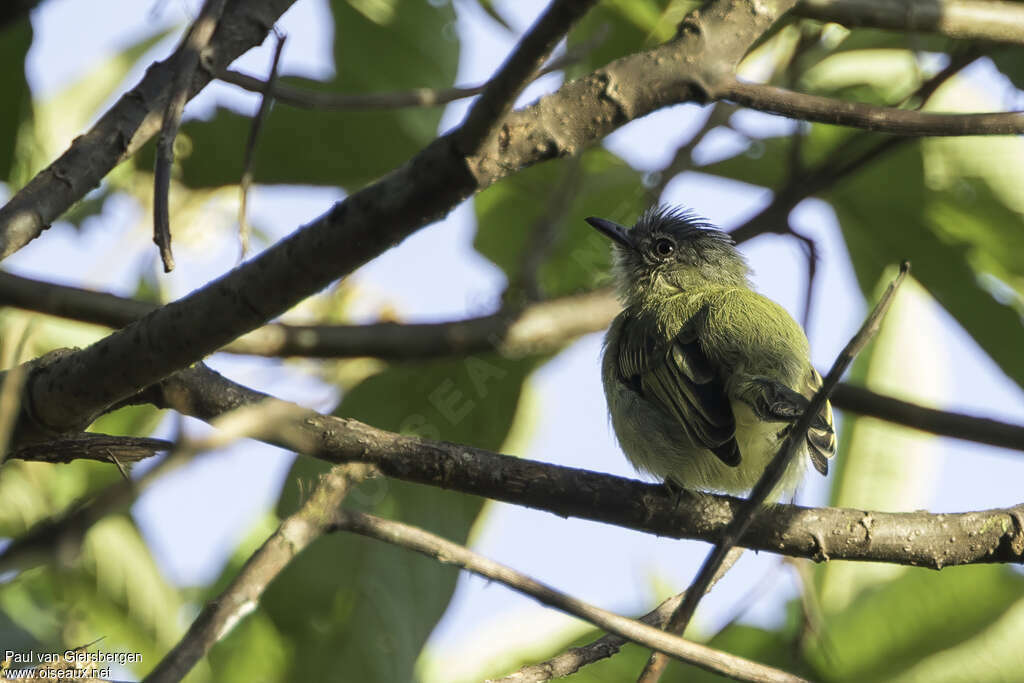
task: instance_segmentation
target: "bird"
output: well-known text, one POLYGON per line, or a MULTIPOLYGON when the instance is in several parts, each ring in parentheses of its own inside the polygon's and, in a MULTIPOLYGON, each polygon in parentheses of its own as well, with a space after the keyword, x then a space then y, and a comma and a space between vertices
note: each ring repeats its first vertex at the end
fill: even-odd
MULTIPOLYGON (((601 374, 612 426, 622 450, 634 467, 678 488, 736 494, 750 492, 823 381, 810 362, 809 343, 802 329, 783 307, 753 289, 750 267, 730 236, 690 210, 656 205, 643 212, 631 229, 602 218, 591 217, 584 219, 612 241, 613 278, 623 309, 610 326, 604 341, 601 374)), ((803 444, 770 497, 777 500, 794 495, 808 464, 824 476, 837 449, 831 406, 827 401, 814 417, 803 444)))

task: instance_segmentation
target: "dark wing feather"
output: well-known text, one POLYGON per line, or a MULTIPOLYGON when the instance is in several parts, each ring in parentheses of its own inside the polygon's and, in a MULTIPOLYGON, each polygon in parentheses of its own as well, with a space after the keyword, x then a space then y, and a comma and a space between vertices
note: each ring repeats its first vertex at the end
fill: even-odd
MULTIPOLYGON (((821 385, 821 377, 812 367, 802 387, 803 393, 795 391, 779 381, 768 377, 750 377, 741 391, 740 396, 752 409, 760 419, 770 422, 795 422, 801 417, 810 403, 810 399, 821 385)), ((828 471, 828 461, 835 453, 835 439, 832 414, 830 404, 826 401, 812 421, 806 437, 811 461, 816 470, 825 476, 828 471)))
MULTIPOLYGON (((832 411, 830 402, 826 401, 819 412, 815 421, 808 433, 807 438, 811 460, 816 470, 823 475, 828 475, 828 460, 835 456, 836 450, 836 441, 832 411)), ((818 372, 812 368, 807 384, 807 389, 813 394, 821 387, 822 379, 818 372)))
POLYGON ((699 335, 707 310, 703 309, 689 321, 670 342, 657 343, 658 336, 643 328, 646 323, 634 319, 626 325, 636 325, 638 329, 624 329, 619 343, 618 368, 624 382, 680 424, 694 443, 713 451, 726 465, 737 466, 741 459, 735 439, 735 421, 727 395, 714 367, 700 346, 699 335))

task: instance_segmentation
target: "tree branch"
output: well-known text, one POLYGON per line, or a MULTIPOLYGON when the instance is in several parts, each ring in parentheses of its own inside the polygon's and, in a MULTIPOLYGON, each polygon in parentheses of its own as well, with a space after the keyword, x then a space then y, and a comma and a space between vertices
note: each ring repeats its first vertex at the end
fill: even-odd
POLYGON ((176 53, 175 68, 172 89, 165 108, 160 133, 157 140, 154 176, 153 219, 154 228, 153 241, 158 247, 165 272, 172 272, 174 265, 171 243, 169 211, 169 190, 174 154, 174 146, 185 104, 189 97, 190 86, 200 60, 201 53, 207 49, 224 9, 225 0, 206 0, 198 16, 191 26, 176 53))
POLYGON ((943 114, 879 106, 796 92, 769 85, 732 80, 713 91, 713 98, 728 100, 749 108, 806 121, 846 126, 865 130, 913 137, 942 136, 1007 135, 1024 133, 1024 113, 1018 112, 943 114))
MULTIPOLYGON (((574 516, 674 538, 717 540, 745 502, 737 498, 683 491, 679 496, 659 485, 497 454, 474 447, 389 433, 354 420, 325 416, 287 404, 301 413, 274 433, 258 439, 333 463, 360 462, 373 465, 387 476, 540 509, 562 516, 574 516)), ((939 568, 952 565, 997 562, 1024 563, 1024 505, 1002 510, 950 514, 865 512, 851 509, 811 509, 790 505, 775 505, 764 508, 738 543, 743 547, 822 561, 828 559, 878 561, 939 568)), ((254 402, 285 403, 232 382, 199 363, 150 388, 135 399, 208 421, 220 414, 254 402)))
POLYGON ((800 0, 792 11, 797 15, 822 21, 835 22, 851 27, 864 27, 936 33, 959 39, 1024 44, 1024 8, 1020 3, 991 0, 800 0))
POLYGON ((576 599, 515 570, 484 557, 464 547, 421 529, 354 510, 342 509, 337 512, 334 528, 352 532, 412 550, 445 563, 449 563, 533 597, 544 604, 590 622, 603 629, 709 671, 742 681, 795 682, 805 680, 788 673, 668 634, 641 621, 626 618, 576 599))
MULTIPOLYGON (((458 151, 480 133, 479 129, 457 143, 451 135, 438 139, 402 167, 335 206, 331 211, 223 277, 87 348, 66 355, 30 376, 26 402, 37 423, 55 432, 77 429, 110 405, 196 361, 279 314, 450 210, 462 199, 529 163, 573 152, 626 122, 664 105, 692 97, 694 79, 702 79, 701 64, 733 64, 793 0, 734 3, 730 0, 718 0, 687 18, 689 27, 679 39, 645 53, 625 57, 545 98, 526 110, 511 113, 470 159, 458 151), (563 112, 573 109, 587 125, 566 125, 563 112)), ((523 44, 539 50, 548 43, 526 37, 523 44)), ((481 114, 467 119, 482 128, 488 118, 481 114)), ((537 59, 513 58, 513 62, 535 63, 537 59)))
MULTIPOLYGON (((572 648, 543 662, 526 666, 502 678, 489 681, 488 683, 541 683, 556 678, 568 676, 588 665, 615 655, 629 640, 619 635, 609 633, 584 646, 572 648)), ((659 629, 663 627, 682 600, 686 590, 665 600, 653 610, 642 616, 638 620, 659 629)), ((742 554, 743 549, 735 549, 716 575, 713 585, 732 567, 742 554)))
MULTIPOLYGON (((293 325, 274 323, 263 326, 219 349, 224 352, 275 357, 343 358, 370 357, 395 361, 422 360, 495 351, 511 358, 553 352, 582 335, 605 330, 622 308, 610 289, 597 291, 557 298, 530 304, 524 307, 457 321, 419 324, 390 322, 359 325, 293 325)), ((837 387, 831 400, 835 408, 881 419, 935 434, 1024 452, 1024 426, 917 405, 845 383, 837 387)), ((154 304, 0 272, 0 304, 115 328, 124 327, 159 307, 154 304)))
MULTIPOLYGON (((100 183, 111 169, 134 154, 161 128, 164 111, 171 93, 179 52, 168 59, 151 65, 142 80, 105 113, 89 131, 74 140, 68 150, 21 189, 0 210, 0 260, 4 259, 37 237, 55 220, 100 183)), ((204 55, 211 68, 223 69, 243 53, 262 42, 270 28, 295 0, 229 0, 217 29, 204 55)), ((190 97, 199 92, 212 79, 200 69, 191 80, 190 97)))

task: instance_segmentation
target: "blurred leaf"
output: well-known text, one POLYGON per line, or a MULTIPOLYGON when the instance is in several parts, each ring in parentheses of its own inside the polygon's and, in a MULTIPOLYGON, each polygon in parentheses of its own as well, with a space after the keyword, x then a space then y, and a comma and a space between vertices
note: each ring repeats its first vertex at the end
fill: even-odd
MULTIPOLYGON (((338 112, 308 111, 278 104, 263 123, 254 158, 254 178, 257 183, 318 184, 356 188, 378 177, 406 160, 435 137, 442 111, 440 107, 338 112)), ((459 46, 454 31, 454 11, 449 4, 438 7, 420 0, 334 0, 331 4, 335 22, 334 53, 337 75, 330 83, 284 77, 281 82, 323 92, 356 93, 452 86, 458 61, 459 46)), ((182 169, 182 180, 192 188, 237 184, 241 178, 244 153, 252 119, 220 107, 210 121, 191 121, 181 129, 192 152, 178 156, 182 169)), ((143 167, 153 162, 152 142, 140 162, 143 167)))
POLYGON ((997 301, 979 282, 978 275, 970 266, 971 244, 948 238, 958 214, 947 209, 957 203, 951 189, 925 188, 921 146, 915 143, 907 143, 890 152, 863 171, 847 179, 825 195, 836 211, 863 289, 869 293, 875 286, 877 269, 907 258, 911 259, 914 276, 958 321, 1010 378, 1024 387, 1024 357, 1018 351, 1024 347, 1024 326, 1013 308, 997 301))
POLYGON ((858 28, 851 31, 848 36, 834 47, 834 52, 845 52, 861 50, 882 49, 901 49, 913 52, 948 52, 956 44, 954 40, 936 33, 906 33, 888 30, 867 28, 858 28))
POLYGON ((607 275, 610 261, 608 241, 584 222, 586 216, 597 216, 632 224, 646 200, 641 175, 615 155, 597 146, 585 152, 580 159, 561 160, 533 166, 485 190, 474 200, 478 227, 474 245, 479 252, 503 269, 511 282, 518 282, 522 270, 523 254, 539 223, 555 215, 559 218, 556 237, 539 272, 540 287, 546 296, 558 296, 592 288, 607 275), (567 194, 572 197, 568 210, 552 208, 567 194), (579 179, 566 187, 566 175, 579 172, 579 179), (575 171, 571 165, 579 163, 583 166, 575 171))
MULTIPOLYGON (((450 566, 380 542, 351 535, 338 534, 316 541, 291 563, 265 594, 261 609, 284 639, 291 659, 285 680, 386 682, 411 680, 413 667, 425 641, 448 605, 458 572, 450 566)), ((424 364, 394 366, 364 381, 347 393, 336 413, 384 428, 498 450, 506 442, 516 418, 523 382, 537 360, 508 360, 490 354, 424 364)), ((368 480, 349 494, 345 504, 417 525, 459 543, 465 542, 483 504, 481 499, 444 490, 387 479, 368 480)), ((293 511, 326 468, 320 461, 298 458, 278 504, 281 517, 293 511)))
POLYGON ((17 141, 24 127, 31 125, 32 113, 32 104, 31 93, 25 74, 24 61, 33 40, 33 30, 27 17, 18 21, 13 22, 0 29, 0 61, 5 67, 0 73, 0 92, 4 92, 4 102, 0 109, 0 180, 6 181, 12 184, 12 190, 21 184, 13 182, 12 174, 15 164, 17 141))
MULTIPOLYGON (((30 633, 51 652, 82 645, 103 636, 102 650, 114 652, 141 653, 140 664, 126 666, 139 674, 152 667, 181 635, 180 615, 182 604, 176 590, 167 584, 155 564, 145 543, 130 520, 123 516, 115 515, 100 521, 86 535, 81 556, 77 561, 64 556, 60 568, 44 567, 21 574, 16 580, 0 585, 0 608, 11 620, 30 633)), ((198 676, 191 681, 209 680, 198 676)))
POLYGON ((1016 45, 1001 45, 990 47, 985 54, 993 63, 1012 83, 1017 89, 1024 88, 1024 62, 1020 55, 1020 47, 1016 45))
MULTIPOLYGON (((814 663, 820 679, 830 681, 886 681, 899 679, 898 674, 928 657, 979 635, 1024 597, 1024 578, 1007 567, 989 564, 950 568, 939 572, 917 568, 908 569, 904 574, 872 591, 868 591, 840 612, 826 613, 825 635, 829 646, 808 651, 808 660, 814 663)), ((974 681, 1007 680, 991 676, 986 663, 972 657, 974 681)), ((934 678, 913 680, 947 681, 939 674, 934 678)), ((1011 654, 1019 659, 1019 652, 1011 654)))
POLYGON ((667 41, 675 34, 677 26, 685 15, 704 4, 698 0, 604 0, 586 13, 569 34, 568 43, 570 49, 581 46, 586 47, 581 60, 567 69, 567 75, 572 78, 588 73, 618 58, 667 41))

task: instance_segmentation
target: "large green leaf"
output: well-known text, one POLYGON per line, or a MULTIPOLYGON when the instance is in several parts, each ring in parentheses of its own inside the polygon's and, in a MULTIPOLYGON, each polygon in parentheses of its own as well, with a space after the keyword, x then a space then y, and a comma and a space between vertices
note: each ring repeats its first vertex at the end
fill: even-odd
POLYGON ((25 74, 24 61, 32 41, 33 34, 31 25, 27 17, 21 20, 10 23, 0 31, 0 63, 5 67, 0 73, 0 92, 3 92, 4 103, 0 108, 0 180, 9 181, 14 165, 18 138, 23 126, 30 121, 32 112, 31 101, 31 94, 25 74))
POLYGON ((584 222, 586 216, 598 216, 631 224, 642 207, 646 197, 641 175, 618 157, 602 148, 591 148, 581 157, 534 166, 485 190, 475 200, 478 228, 474 245, 477 250, 504 270, 512 283, 519 283, 523 262, 523 255, 540 223, 549 220, 557 221, 554 240, 547 252, 547 258, 538 274, 542 290, 549 296, 567 294, 594 287, 608 273, 610 245, 607 240, 584 222))
MULTIPOLYGON (((887 681, 901 678, 899 674, 947 649, 980 636, 1013 607, 1024 599, 1024 577, 1003 566, 977 565, 951 568, 938 572, 916 568, 909 569, 899 577, 863 595, 840 612, 825 614, 824 639, 808 651, 808 658, 818 671, 818 679, 830 681, 887 681)), ((992 675, 994 663, 973 658, 975 681, 1008 680, 992 675)), ((917 680, 945 681, 950 680, 940 675, 934 678, 917 680)), ((1019 652, 1008 652, 1005 657, 1019 659, 1019 652)))
MULTIPOLYGON (((125 516, 113 515, 94 525, 86 535, 80 558, 61 557, 59 565, 38 568, 0 586, 0 611, 39 641, 47 652, 58 652, 103 638, 101 649, 111 652, 141 653, 141 663, 127 665, 139 674, 152 667, 180 636, 181 600, 176 590, 165 581, 134 524, 125 516)), ((210 679, 199 676, 190 680, 197 682, 210 679)))
MULTIPOLYGON (((979 282, 978 274, 970 265, 975 246, 954 236, 965 228, 956 224, 960 213, 954 188, 926 188, 920 145, 904 144, 862 172, 843 182, 826 195, 836 211, 862 286, 867 291, 873 291, 878 278, 863 279, 880 267, 907 258, 912 260, 914 276, 958 321, 1010 378, 1024 386, 1024 357, 1018 351, 1024 347, 1024 326, 1013 307, 996 300, 979 282)), ((986 208, 979 203, 974 216, 983 221, 986 208)), ((993 205, 990 214, 1005 214, 993 205)))
MULTIPOLYGON (((421 648, 448 604, 458 572, 452 567, 377 541, 339 533, 316 541, 291 563, 265 594, 259 614, 266 616, 289 654, 285 680, 390 682, 410 680, 421 648)), ((394 366, 360 383, 346 395, 336 413, 385 428, 494 449, 502 448, 515 421, 524 379, 536 364, 536 359, 509 360, 491 354, 431 363, 394 366)), ((465 543, 484 501, 454 492, 386 479, 367 480, 349 495, 345 504, 416 525, 460 543, 465 543)), ((286 515, 295 508, 325 468, 322 462, 301 458, 296 461, 279 504, 279 514, 286 515)), ((230 648, 237 638, 250 637, 243 633, 230 635, 223 647, 230 648)))
MULTIPOLYGON (((319 184, 354 188, 373 180, 406 160, 435 136, 441 113, 440 107, 334 112, 302 110, 279 104, 264 121, 254 159, 254 177, 257 183, 319 184)), ((448 2, 441 6, 416 0, 336 0, 331 3, 335 25, 334 54, 337 76, 327 83, 287 77, 282 82, 322 92, 355 93, 452 86, 460 50, 453 30, 454 12, 448 2)), ((184 126, 182 132, 189 142, 178 158, 183 170, 182 180, 191 187, 206 187, 239 183, 251 118, 220 108, 210 121, 194 121, 184 126)), ((152 147, 141 163, 152 163, 152 147)))

